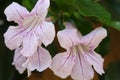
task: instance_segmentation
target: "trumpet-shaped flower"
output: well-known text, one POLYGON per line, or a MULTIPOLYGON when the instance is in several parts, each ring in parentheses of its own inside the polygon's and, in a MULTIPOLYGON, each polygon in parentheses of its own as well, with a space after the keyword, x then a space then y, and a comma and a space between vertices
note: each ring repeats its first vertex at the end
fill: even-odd
POLYGON ((45 18, 47 14, 48 10, 48 8, 50 4, 49 0, 38 0, 38 1, 35 6, 31 12, 27 11, 27 9, 26 8, 19 5, 18 3, 14 2, 7 7, 4 12, 6 16, 8 21, 14 21, 19 24, 17 25, 19 26, 10 26, 7 31, 4 35, 5 39, 5 43, 8 48, 12 50, 20 47, 21 45, 22 47, 22 49, 20 51, 23 56, 28 57, 33 55, 37 49, 39 45, 39 44, 43 43, 46 46, 50 44, 54 39, 55 35, 55 31, 53 23, 51 22, 46 21, 45 18))
POLYGON ((103 72, 104 74, 103 65, 103 61, 104 61, 102 57, 93 50, 99 45, 99 44, 102 40, 103 39, 107 36, 107 33, 105 29, 101 27, 97 28, 88 34, 84 36, 82 36, 76 28, 70 23, 66 23, 66 29, 63 30, 58 32, 57 36, 58 38, 58 40, 61 46, 62 47, 66 49, 66 52, 60 53, 56 55, 53 59, 52 63, 50 67, 56 75, 62 78, 66 78, 67 76, 71 75, 71 77, 75 80, 90 80, 92 79, 94 75, 94 71, 93 69, 94 67, 95 71, 101 75, 103 72))
POLYGON ((12 64, 15 65, 16 69, 20 72, 18 73, 23 73, 26 68, 28 71, 28 76, 30 76, 30 72, 36 70, 40 72, 44 70, 50 66, 51 62, 51 57, 48 51, 45 49, 41 47, 38 47, 34 54, 32 56, 28 57, 24 57, 21 53, 20 50, 21 52, 22 47, 18 48, 15 50, 15 52, 14 59, 12 64))

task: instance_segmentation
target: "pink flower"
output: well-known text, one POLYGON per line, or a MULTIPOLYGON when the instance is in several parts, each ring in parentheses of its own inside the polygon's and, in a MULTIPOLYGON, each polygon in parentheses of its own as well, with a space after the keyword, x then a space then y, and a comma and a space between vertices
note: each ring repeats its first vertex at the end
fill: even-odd
POLYGON ((57 33, 58 40, 61 46, 66 49, 66 52, 63 52, 56 55, 53 59, 52 63, 50 67, 56 75, 62 78, 66 78, 67 76, 71 75, 71 77, 75 80, 91 80, 93 78, 94 74, 94 73, 93 66, 97 73, 99 73, 101 76, 103 72, 104 74, 103 65, 103 61, 104 61, 102 57, 93 50, 99 45, 99 44, 102 40, 103 39, 107 36, 107 33, 105 29, 101 27, 97 28, 88 34, 84 36, 82 36, 72 24, 68 23, 66 23, 66 29, 58 32, 58 35, 57 33))
POLYGON ((19 5, 18 3, 14 2, 8 6, 5 10, 5 12, 4 12, 6 16, 8 21, 14 21, 19 24, 17 25, 19 26, 10 26, 7 31, 4 35, 5 39, 5 43, 8 48, 12 50, 20 47, 21 46, 22 46, 22 50, 21 48, 20 52, 23 56, 28 57, 34 55, 34 54, 37 50, 39 45, 41 47, 42 42, 45 46, 46 46, 50 44, 54 39, 55 35, 55 31, 54 26, 52 22, 49 22, 45 21, 45 18, 48 11, 48 8, 50 4, 49 0, 38 0, 38 1, 35 6, 31 12, 27 11, 27 9, 19 5))
POLYGON ((48 51, 45 49, 41 47, 38 47, 36 51, 33 55, 33 56, 28 57, 24 57, 21 53, 20 50, 21 52, 22 47, 18 48, 15 50, 15 52, 14 59, 12 64, 15 65, 16 69, 20 72, 18 73, 23 73, 25 70, 26 68, 28 71, 28 76, 30 76, 31 72, 32 71, 36 70, 40 72, 41 72, 50 66, 51 62, 51 57, 48 51))
POLYGON ((23 73, 25 69, 27 69, 29 73, 27 74, 30 75, 30 72, 36 69, 36 70, 40 72, 44 70, 50 66, 51 62, 51 56, 47 50, 41 47, 42 42, 45 46, 46 46, 50 44, 54 39, 55 35, 55 31, 53 23, 51 22, 46 21, 45 18, 47 14, 48 10, 48 8, 50 4, 49 0, 38 0, 38 1, 35 6, 31 12, 27 11, 26 8, 25 8, 21 6, 17 3, 14 2, 8 6, 5 10, 5 15, 7 16, 7 20, 10 21, 14 21, 19 24, 17 25, 19 26, 10 26, 7 31, 4 35, 5 39, 5 43, 8 48, 12 50, 15 49, 15 54, 13 64, 19 72, 19 73, 23 73))
POLYGON ((25 63, 27 59, 27 57, 22 56, 22 54, 20 52, 22 48, 19 48, 15 50, 15 52, 13 62, 12 64, 16 66, 15 67, 18 71, 19 73, 23 73, 26 68, 22 66, 24 62, 25 63))

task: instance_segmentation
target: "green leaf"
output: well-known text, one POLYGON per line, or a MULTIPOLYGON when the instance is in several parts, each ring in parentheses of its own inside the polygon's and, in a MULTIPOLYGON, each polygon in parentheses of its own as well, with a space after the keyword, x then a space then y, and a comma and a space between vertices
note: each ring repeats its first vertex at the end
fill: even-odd
POLYGON ((111 21, 111 16, 109 12, 107 12, 105 8, 98 3, 97 3, 92 0, 75 0, 76 4, 76 6, 78 9, 81 15, 91 17, 95 17, 96 18, 103 23, 107 25, 109 25, 111 21))
POLYGON ((88 21, 84 19, 85 18, 78 14, 80 13, 77 12, 73 12, 73 15, 71 15, 72 22, 74 23, 80 32, 84 35, 88 33, 93 30, 93 28, 91 24, 90 25, 90 21, 89 23, 88 21))
POLYGON ((120 66, 120 61, 116 61, 118 62, 111 63, 108 68, 105 75, 105 80, 120 80, 120 68, 119 70, 120 66))
POLYGON ((32 10, 37 1, 38 0, 22 0, 22 5, 25 6, 30 12, 32 10))
POLYGON ((22 3, 23 7, 24 6, 29 10, 33 9, 32 8, 32 3, 31 5, 30 0, 23 0, 22 3))
POLYGON ((68 0, 70 1, 64 0, 50 0, 56 4, 58 9, 55 9, 61 12, 72 12, 76 9, 75 8, 74 0, 68 0))
POLYGON ((113 28, 114 28, 120 31, 120 21, 112 21, 110 26, 113 28))

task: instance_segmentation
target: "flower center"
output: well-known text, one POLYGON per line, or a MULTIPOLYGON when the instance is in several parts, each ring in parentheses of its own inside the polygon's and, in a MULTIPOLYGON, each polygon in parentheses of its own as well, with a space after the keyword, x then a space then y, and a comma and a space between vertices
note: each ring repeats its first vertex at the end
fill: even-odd
POLYGON ((41 22, 41 18, 35 15, 34 16, 30 16, 25 19, 24 20, 22 25, 25 27, 34 28, 34 27, 39 25, 41 22))
POLYGON ((73 48, 77 49, 75 50, 82 54, 85 54, 89 52, 90 48, 87 46, 82 45, 78 45, 73 48))

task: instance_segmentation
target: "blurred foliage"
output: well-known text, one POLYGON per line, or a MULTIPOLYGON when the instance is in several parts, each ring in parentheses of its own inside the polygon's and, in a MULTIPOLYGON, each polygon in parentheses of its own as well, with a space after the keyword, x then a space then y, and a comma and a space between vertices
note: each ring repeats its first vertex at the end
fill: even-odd
MULTIPOLYGON (((83 18, 86 17, 90 17, 91 22, 92 21, 96 20, 94 21, 99 21, 103 24, 114 28, 118 30, 120 30, 120 26, 118 25, 120 22, 118 21, 112 21, 111 16, 111 14, 101 5, 96 1, 90 0, 69 0, 69 2, 65 0, 51 0, 51 6, 49 11, 49 15, 53 17, 55 17, 53 18, 57 21, 60 21, 60 19, 62 24, 66 19, 67 17, 67 20, 71 20, 71 16, 74 14, 79 14, 77 15, 85 16, 81 19, 85 19, 83 18)), ((25 7, 27 7, 28 10, 31 10, 34 6, 37 1, 38 0, 23 0, 22 3, 25 7)), ((72 18, 74 22, 74 20, 76 19, 72 18)))
POLYGON ((33 8, 37 1, 38 0, 23 0, 22 3, 22 5, 28 9, 29 11, 33 8))
POLYGON ((120 30, 120 21, 112 21, 112 22, 111 26, 116 29, 119 30, 120 30))
POLYGON ((114 62, 110 64, 106 72, 105 76, 105 80, 120 80, 120 68, 119 70, 120 66, 120 61, 116 61, 118 62, 114 62))
POLYGON ((97 18, 97 19, 105 24, 109 24, 111 20, 111 16, 109 12, 107 12, 105 8, 98 3, 91 0, 76 0, 76 3, 78 7, 80 13, 85 16, 91 16, 97 18))

